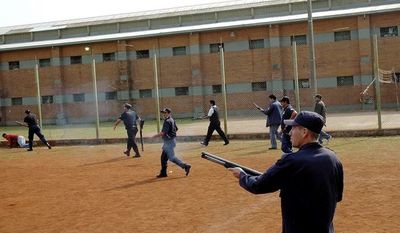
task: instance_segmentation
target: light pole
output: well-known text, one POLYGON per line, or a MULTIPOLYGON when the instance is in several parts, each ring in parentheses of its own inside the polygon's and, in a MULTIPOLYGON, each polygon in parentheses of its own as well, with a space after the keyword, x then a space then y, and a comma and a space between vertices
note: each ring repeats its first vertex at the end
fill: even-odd
POLYGON ((93 90, 95 104, 96 118, 96 139, 99 139, 99 110, 98 105, 97 86, 96 69, 96 65, 95 58, 93 54, 93 50, 91 47, 87 46, 85 47, 85 51, 89 51, 91 52, 92 64, 92 72, 93 90))
POLYGON ((309 51, 309 61, 311 73, 311 80, 312 78, 311 86, 314 88, 313 99, 318 92, 317 83, 316 65, 315 58, 315 57, 314 34, 313 29, 312 6, 312 0, 307 0, 308 4, 308 31, 309 51))

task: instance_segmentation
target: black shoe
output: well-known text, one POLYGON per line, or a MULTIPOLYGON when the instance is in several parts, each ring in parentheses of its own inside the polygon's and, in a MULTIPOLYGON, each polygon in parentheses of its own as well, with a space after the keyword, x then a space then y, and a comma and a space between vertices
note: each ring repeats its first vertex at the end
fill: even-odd
POLYGON ((186 176, 188 176, 190 172, 191 166, 192 165, 185 165, 184 169, 186 173, 186 176))
POLYGON ((270 147, 272 148, 268 148, 268 150, 277 150, 277 148, 275 147, 270 147))
POLYGON ((130 156, 130 152, 128 151, 124 151, 123 153, 127 156, 129 157, 130 156))
POLYGON ((160 174, 155 177, 157 178, 162 178, 167 177, 167 174, 160 174))
POLYGON ((27 149, 27 151, 33 151, 33 149, 29 148, 31 149, 27 149))
POLYGON ((142 156, 139 154, 134 154, 136 155, 131 158, 140 158, 142 156))
POLYGON ((47 145, 48 149, 52 149, 52 148, 48 142, 47 145))
POLYGON ((201 145, 208 146, 208 143, 202 142, 200 142, 201 145))
POLYGON ((227 145, 231 142, 228 141, 223 144, 223 145, 227 145))

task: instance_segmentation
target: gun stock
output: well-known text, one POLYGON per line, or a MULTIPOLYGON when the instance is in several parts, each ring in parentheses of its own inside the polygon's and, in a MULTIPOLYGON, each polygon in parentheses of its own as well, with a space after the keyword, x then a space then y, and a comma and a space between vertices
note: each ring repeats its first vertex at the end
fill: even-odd
POLYGON ((241 165, 228 160, 222 158, 212 154, 206 152, 202 152, 201 155, 201 157, 208 160, 223 166, 226 168, 239 167, 244 170, 247 174, 254 176, 257 176, 262 174, 262 173, 258 171, 241 165))

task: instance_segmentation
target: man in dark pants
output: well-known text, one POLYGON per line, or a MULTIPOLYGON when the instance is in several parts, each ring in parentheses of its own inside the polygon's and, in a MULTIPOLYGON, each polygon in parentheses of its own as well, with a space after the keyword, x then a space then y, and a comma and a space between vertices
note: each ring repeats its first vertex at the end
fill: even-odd
POLYGON ((215 129, 224 141, 225 142, 224 145, 228 145, 229 144, 229 140, 227 138, 225 134, 222 130, 220 126, 220 124, 218 108, 216 105, 214 100, 210 100, 210 107, 209 111, 207 115, 203 117, 204 118, 202 119, 209 118, 210 122, 207 133, 206 137, 203 142, 201 142, 202 145, 207 146, 208 146, 208 144, 215 129))
POLYGON ((25 112, 26 116, 24 119, 24 123, 21 122, 17 122, 18 124, 29 128, 28 133, 29 145, 29 149, 26 151, 32 151, 33 149, 33 142, 34 134, 36 134, 39 138, 48 148, 48 149, 52 149, 50 145, 45 138, 41 131, 40 127, 38 126, 38 122, 35 114, 31 113, 30 110, 26 110, 25 112))
POLYGON ((294 119, 296 117, 297 113, 292 107, 290 104, 290 100, 289 97, 285 96, 280 100, 280 102, 283 108, 283 111, 281 123, 281 133, 282 131, 281 138, 281 148, 282 152, 287 153, 291 153, 292 151, 292 144, 290 140, 290 136, 289 133, 292 127, 284 123, 284 120, 294 119))
POLYGON ((163 142, 161 158, 161 169, 160 173, 155 177, 160 178, 167 177, 167 164, 168 160, 176 164, 180 167, 185 170, 186 177, 188 176, 191 168, 191 165, 185 163, 178 158, 175 154, 174 149, 176 145, 176 132, 178 129, 174 120, 171 115, 171 108, 165 108, 160 112, 163 114, 164 120, 163 126, 161 132, 153 136, 154 137, 162 136, 163 142))
POLYGON ((115 130, 118 124, 122 121, 124 122, 125 128, 127 132, 128 137, 127 142, 127 150, 123 152, 125 155, 129 157, 132 147, 136 155, 132 158, 138 158, 141 156, 138 149, 137 145, 135 141, 135 138, 138 131, 137 126, 137 121, 140 121, 140 118, 135 111, 131 110, 132 106, 130 104, 126 103, 124 106, 124 111, 117 120, 114 125, 114 130, 115 130))
MULTIPOLYGON (((314 111, 322 116, 324 120, 324 125, 326 125, 326 111, 327 111, 325 103, 322 101, 322 97, 320 94, 316 94, 314 98, 315 102, 314 111)), ((333 137, 322 129, 318 140, 321 144, 323 143, 323 139, 325 139, 328 141, 333 137)))
POLYGON ((298 152, 286 154, 265 172, 261 175, 257 176, 251 176, 247 174, 240 168, 230 168, 234 176, 238 178, 240 186, 252 193, 257 194, 269 193, 280 190, 281 205, 282 213, 282 233, 334 233, 333 220, 337 202, 342 201, 343 189, 343 167, 333 151, 323 147, 318 141, 319 134, 324 124, 323 118, 319 114, 308 111, 303 111, 298 114, 294 120, 285 120, 285 124, 293 127, 290 133, 292 142, 294 147, 299 148, 298 152))

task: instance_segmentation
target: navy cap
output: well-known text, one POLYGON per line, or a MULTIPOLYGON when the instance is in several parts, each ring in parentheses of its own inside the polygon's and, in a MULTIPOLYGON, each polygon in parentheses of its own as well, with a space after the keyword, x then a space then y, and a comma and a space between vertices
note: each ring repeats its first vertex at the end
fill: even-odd
POLYGON ((320 115, 314 112, 306 111, 301 111, 295 118, 294 120, 284 120, 284 124, 291 126, 295 126, 299 125, 312 131, 315 133, 319 134, 321 131, 323 127, 324 123, 323 117, 320 115))
POLYGON ((169 108, 164 108, 164 109, 160 111, 163 113, 171 113, 171 109, 169 108))

